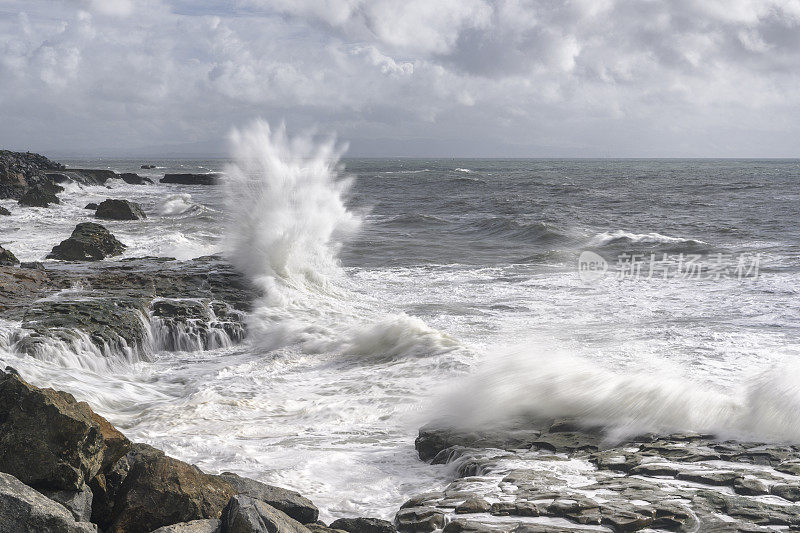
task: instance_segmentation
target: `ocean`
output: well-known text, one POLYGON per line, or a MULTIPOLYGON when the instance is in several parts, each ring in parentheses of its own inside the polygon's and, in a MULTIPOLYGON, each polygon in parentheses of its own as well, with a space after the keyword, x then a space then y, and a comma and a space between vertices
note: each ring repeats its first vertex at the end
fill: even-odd
POLYGON ((249 336, 242 344, 213 350, 188 352, 156 351, 136 361, 98 357, 93 353, 55 353, 40 359, 17 354, 6 340, 19 324, 0 322, 0 363, 15 367, 34 384, 71 391, 135 440, 147 442, 211 472, 230 471, 297 490, 318 504, 323 519, 354 515, 390 518, 410 495, 440 488, 453 478, 447 466, 420 462, 413 445, 418 427, 439 416, 488 424, 522 413, 577 417, 609 428, 609 439, 647 431, 708 431, 738 439, 800 443, 800 160, 431 159, 350 159, 331 144, 297 143, 255 129, 236 138, 231 159, 152 160, 100 159, 59 161, 72 168, 106 168, 160 179, 167 172, 224 172, 221 186, 111 184, 110 188, 70 184, 54 207, 16 210, 0 220, 0 242, 24 261, 39 261, 80 222, 92 219, 84 205, 111 197, 139 202, 149 217, 143 221, 103 221, 127 249, 122 258, 149 256, 186 260, 220 252, 265 292, 248 316, 249 336), (587 257, 599 262, 589 270, 579 267, 587 257))

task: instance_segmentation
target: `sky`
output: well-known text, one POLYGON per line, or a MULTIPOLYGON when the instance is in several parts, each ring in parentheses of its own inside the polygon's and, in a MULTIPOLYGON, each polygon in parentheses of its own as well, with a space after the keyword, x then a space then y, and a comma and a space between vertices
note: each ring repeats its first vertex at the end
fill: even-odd
POLYGON ((313 130, 348 143, 350 156, 489 157, 800 157, 800 0, 0 0, 0 147, 63 156, 224 156, 228 132, 257 118, 286 123, 289 132, 313 130))

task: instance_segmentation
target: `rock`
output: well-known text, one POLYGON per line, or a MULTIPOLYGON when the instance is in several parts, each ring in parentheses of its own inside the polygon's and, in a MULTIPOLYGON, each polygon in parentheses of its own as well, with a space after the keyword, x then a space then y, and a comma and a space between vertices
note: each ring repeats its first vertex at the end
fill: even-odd
POLYGON ((670 465, 653 463, 643 463, 631 469, 629 473, 632 475, 640 475, 652 477, 660 476, 675 477, 679 471, 676 467, 670 465))
POLYGON ((47 207, 53 203, 57 204, 61 202, 55 194, 55 193, 45 190, 43 186, 38 185, 28 189, 20 198, 18 202, 20 205, 30 207, 47 207))
POLYGON ((217 519, 205 519, 164 526, 152 531, 151 533, 221 533, 221 521, 217 519))
POLYGON ((532 443, 532 449, 545 450, 556 452, 563 452, 572 453, 578 451, 598 451, 601 438, 596 435, 578 432, 565 432, 567 431, 542 435, 532 443))
POLYGON ((112 220, 135 220, 148 218, 139 204, 127 200, 113 199, 107 199, 99 204, 95 214, 96 218, 112 220))
POLYGON ((11 214, 12 213, 5 208, 1 206, 0 207, 0 216, 10 216, 11 214))
POLYGON ((739 477, 734 481, 733 488, 737 494, 749 496, 756 496, 769 494, 769 489, 766 484, 757 478, 739 477))
POLYGON ((21 198, 29 188, 42 184, 51 180, 46 176, 46 171, 64 169, 63 165, 51 161, 45 157, 38 154, 27 152, 13 152, 5 150, 0 150, 0 199, 10 198, 17 199, 21 198))
POLYGON ((11 533, 97 533, 96 525, 85 522, 78 523, 66 508, 29 487, 13 476, 6 473, 0 473, 0 531, 11 533))
POLYGON ((76 521, 81 522, 90 522, 92 514, 92 506, 93 494, 89 486, 84 486, 82 490, 76 491, 63 491, 40 490, 43 495, 60 504, 70 511, 76 521))
POLYGON ((264 502, 303 524, 308 524, 318 520, 319 510, 312 502, 298 493, 290 490, 265 484, 251 479, 242 477, 232 473, 226 472, 218 476, 233 486, 237 494, 244 495, 264 502))
POLYGON ((226 533, 310 533, 307 528, 292 518, 271 506, 259 500, 241 495, 236 495, 231 498, 224 510, 222 518, 222 531, 226 533))
POLYGON ((38 388, 28 384, 16 374, 0 372, 0 448, 3 452, 0 456, 0 471, 10 473, 28 485, 42 489, 77 491, 83 490, 84 484, 97 474, 105 464, 115 463, 127 451, 128 441, 106 421, 94 413, 85 402, 77 402, 73 396, 65 392, 38 388), (115 432, 109 439, 115 444, 107 445, 104 433, 115 432), (101 424, 97 422, 102 419, 105 429, 101 429, 101 424))
POLYGON ((445 512, 432 507, 414 507, 402 509, 396 514, 395 519, 398 531, 406 531, 427 533, 444 527, 445 519, 445 512))
POLYGON ((485 500, 481 498, 470 498, 455 508, 455 513, 458 514, 481 513, 489 512, 492 506, 485 500))
POLYGON ((68 169, 62 172, 64 174, 73 181, 86 185, 103 185, 110 179, 115 179, 119 176, 114 171, 106 169, 68 169))
POLYGON ((453 446, 460 446, 468 448, 487 448, 514 449, 529 448, 542 432, 537 429, 521 427, 514 424, 507 428, 499 428, 481 431, 466 431, 436 424, 430 424, 419 429, 419 434, 415 441, 415 446, 421 459, 425 461, 431 460, 442 451, 453 446))
POLYGON ((118 176, 124 181, 129 184, 141 185, 146 184, 151 184, 154 182, 149 178, 140 176, 134 173, 123 173, 118 176))
POLYGON ((676 479, 717 486, 733 485, 734 481, 741 475, 734 472, 683 471, 677 474, 676 479))
POLYGON ((121 254, 127 246, 118 241, 104 226, 94 223, 87 222, 78 224, 70 237, 54 247, 52 251, 47 258, 75 261, 94 261, 103 259, 107 257, 121 254))
POLYGON ((207 475, 194 466, 167 456, 151 448, 135 448, 127 457, 130 469, 117 493, 113 506, 111 522, 106 533, 137 533, 141 531, 151 531, 160 527, 194 520, 219 518, 224 507, 235 491, 231 485, 216 476, 207 475))
POLYGON ((94 210, 98 209, 98 204, 96 203, 88 203, 85 207, 84 209, 94 210))
POLYGON ((772 494, 793 502, 800 501, 800 484, 795 483, 793 484, 787 484, 783 483, 774 485, 771 490, 772 494))
POLYGON ((221 174, 217 173, 194 174, 188 173, 177 173, 173 174, 166 174, 160 181, 161 183, 191 185, 213 185, 217 183, 217 181, 221 174))
POLYGON ((13 253, 7 250, 0 246, 0 266, 13 266, 21 263, 20 262, 13 253))
POLYGON ((155 169, 156 167, 155 165, 149 164, 144 164, 139 167, 142 169, 155 169))
POLYGON ((396 529, 394 525, 388 521, 374 518, 368 518, 361 517, 357 518, 342 518, 336 520, 328 526, 332 529, 337 529, 346 531, 349 533, 396 533, 396 529))

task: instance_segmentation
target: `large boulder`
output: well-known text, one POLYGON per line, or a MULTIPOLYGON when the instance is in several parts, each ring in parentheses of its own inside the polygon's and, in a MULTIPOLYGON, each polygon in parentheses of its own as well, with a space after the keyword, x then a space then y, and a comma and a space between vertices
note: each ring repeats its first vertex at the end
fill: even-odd
POLYGON ((0 467, 0 471, 11 474, 27 484, 39 489, 78 491, 106 465, 113 464, 125 453, 130 445, 126 438, 101 417, 93 412, 85 402, 78 402, 71 394, 51 389, 41 389, 28 384, 15 371, 0 372, 0 467))
POLYGON ((212 185, 216 184, 218 179, 221 175, 220 173, 205 173, 201 174, 185 173, 176 173, 172 174, 166 174, 160 181, 161 183, 172 184, 197 185, 212 185))
POLYGON ((70 237, 54 247, 52 251, 47 258, 75 261, 94 261, 103 259, 107 257, 121 254, 126 246, 116 239, 103 225, 87 222, 78 224, 70 237))
POLYGON ((58 491, 43 489, 39 491, 45 496, 54 501, 62 505, 71 512, 76 521, 81 522, 91 522, 93 494, 91 488, 86 484, 82 490, 72 491, 56 490, 58 491))
POLYGON ((205 474, 196 467, 165 455, 152 448, 137 448, 126 457, 130 469, 116 495, 110 522, 106 533, 133 533, 148 532, 160 527, 194 520, 219 518, 223 509, 235 491, 231 485, 218 477, 205 474))
POLYGON ((107 199, 99 204, 95 214, 96 218, 112 220, 135 220, 147 218, 144 212, 139 204, 127 200, 113 199, 107 199))
POLYGON ((241 477, 233 473, 225 472, 219 476, 232 485, 238 494, 247 496, 264 502, 275 508, 301 523, 306 524, 318 521, 319 510, 312 502, 298 493, 290 490, 265 484, 248 478, 241 477))
POLYGON ((36 186, 29 188, 21 197, 18 202, 20 205, 28 207, 47 207, 51 204, 57 204, 61 202, 53 191, 45 186, 41 185, 36 185, 36 186))
POLYGON ((7 250, 0 246, 0 266, 13 266, 19 264, 20 262, 13 253, 7 250))
POLYGON ((150 178, 141 176, 137 174, 133 173, 123 173, 118 176, 124 181, 129 184, 134 184, 138 185, 147 184, 152 184, 153 182, 150 178))
POLYGON ((76 522, 73 516, 66 508, 29 487, 10 474, 0 473, 0 532, 9 533, 97 533, 96 525, 86 522, 76 522))
POLYGON ((41 155, 28 152, 15 152, 0 150, 0 198, 11 198, 18 199, 23 196, 29 188, 47 181, 46 170, 57 170, 65 168, 61 165, 53 162, 41 155))
POLYGON ((287 515, 262 501, 243 495, 238 495, 231 498, 223 513, 222 520, 222 532, 227 533, 311 533, 307 528, 287 515))

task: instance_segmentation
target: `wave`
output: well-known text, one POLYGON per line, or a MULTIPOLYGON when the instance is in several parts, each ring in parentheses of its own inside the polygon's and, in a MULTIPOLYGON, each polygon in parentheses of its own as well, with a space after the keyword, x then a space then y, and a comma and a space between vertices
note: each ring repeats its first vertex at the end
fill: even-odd
POLYGON ((756 376, 740 376, 738 384, 722 389, 688 378, 666 361, 660 362, 658 371, 624 372, 607 369, 596 362, 562 353, 541 345, 529 344, 516 347, 495 358, 446 398, 445 415, 468 426, 480 427, 524 417, 543 418, 573 417, 588 427, 604 427, 610 440, 621 440, 648 432, 664 434, 688 431, 713 434, 723 438, 783 442, 800 442, 800 363, 788 363, 774 367, 756 376))
POLYGON ((339 263, 338 253, 344 240, 354 234, 362 224, 363 217, 347 209, 345 202, 352 180, 342 175, 339 160, 344 150, 332 139, 316 144, 310 134, 289 138, 283 125, 273 132, 268 123, 258 120, 242 131, 236 130, 230 135, 234 162, 227 167, 224 187, 229 218, 225 234, 226 254, 233 265, 247 276, 264 294, 255 304, 248 322, 248 330, 255 345, 268 351, 293 345, 308 353, 332 353, 344 358, 359 356, 377 362, 390 358, 437 354, 452 349, 450 340, 411 317, 387 312, 383 303, 357 291, 339 263))
POLYGON ((475 234, 484 237, 500 237, 537 243, 553 243, 571 240, 570 235, 542 222, 529 222, 507 217, 489 217, 466 223, 461 227, 461 231, 475 234))
POLYGON ((700 240, 666 236, 655 232, 638 234, 629 232, 622 230, 615 230, 594 235, 587 243, 588 246, 597 247, 617 248, 622 247, 638 246, 650 248, 666 248, 670 250, 695 250, 709 248, 708 243, 700 240))
POLYGON ((187 193, 170 195, 162 201, 159 207, 159 213, 163 216, 175 216, 187 214, 193 215, 203 213, 206 209, 205 207, 192 201, 191 195, 187 193))
POLYGON ((439 225, 447 224, 449 222, 442 218, 436 216, 419 213, 407 213, 392 217, 380 222, 380 225, 405 227, 412 226, 439 225))

